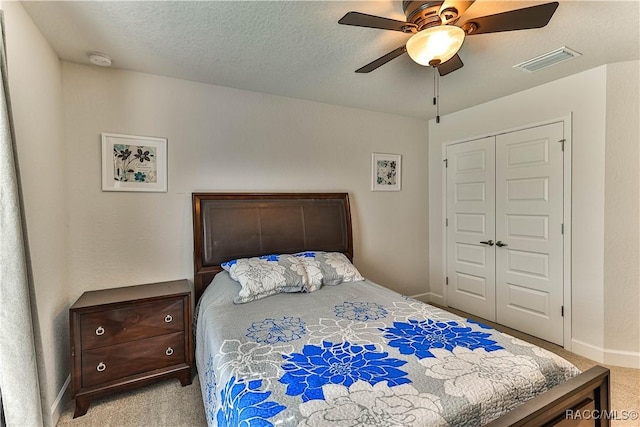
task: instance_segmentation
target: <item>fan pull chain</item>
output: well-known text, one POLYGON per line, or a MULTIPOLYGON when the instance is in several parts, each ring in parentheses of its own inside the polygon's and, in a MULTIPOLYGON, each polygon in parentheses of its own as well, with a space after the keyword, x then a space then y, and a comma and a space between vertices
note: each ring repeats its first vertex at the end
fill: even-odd
POLYGON ((439 74, 437 70, 436 66, 433 66, 434 76, 434 92, 433 103, 436 107, 436 123, 440 123, 439 106, 439 74))
POLYGON ((432 67, 433 73, 433 105, 435 106, 437 105, 436 90, 436 68, 434 67, 432 67))

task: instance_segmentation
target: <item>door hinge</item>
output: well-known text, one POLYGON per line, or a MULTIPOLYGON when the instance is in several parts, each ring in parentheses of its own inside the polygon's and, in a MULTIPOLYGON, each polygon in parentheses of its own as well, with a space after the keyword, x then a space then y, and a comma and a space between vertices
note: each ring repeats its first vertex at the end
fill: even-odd
POLYGON ((565 144, 566 140, 564 139, 560 139, 562 140, 557 141, 561 143, 561 149, 563 152, 565 148, 565 144))
POLYGON ((564 234, 564 225, 562 222, 561 227, 561 234, 564 234))
POLYGON ((448 159, 445 159, 443 160, 445 164, 445 168, 448 168, 448 159))
POLYGON ((564 306, 561 306, 561 316, 564 317, 564 306))
POLYGON ((445 226, 448 227, 449 223, 448 222, 448 218, 446 218, 445 221, 445 226))
POLYGON ((448 277, 447 275, 445 282, 447 286, 449 284, 448 277))

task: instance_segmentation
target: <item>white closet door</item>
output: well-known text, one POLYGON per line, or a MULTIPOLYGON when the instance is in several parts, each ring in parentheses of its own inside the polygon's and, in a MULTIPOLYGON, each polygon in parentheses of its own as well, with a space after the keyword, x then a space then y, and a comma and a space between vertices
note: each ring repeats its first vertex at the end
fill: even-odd
POLYGON ((447 304, 451 307, 495 321, 495 248, 493 242, 495 231, 495 137, 447 146, 446 192, 447 208, 447 274, 448 278, 447 297, 447 304))
POLYGON ((563 158, 562 144, 563 123, 547 125, 496 136, 496 266, 497 322, 563 346, 563 321, 561 311, 563 303, 563 158))

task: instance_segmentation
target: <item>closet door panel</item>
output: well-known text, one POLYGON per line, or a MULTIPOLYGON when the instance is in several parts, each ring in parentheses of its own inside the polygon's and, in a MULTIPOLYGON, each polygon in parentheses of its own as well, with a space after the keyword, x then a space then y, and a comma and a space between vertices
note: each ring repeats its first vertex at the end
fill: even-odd
POLYGON ((447 304, 451 307, 495 321, 495 248, 486 242, 494 240, 495 231, 495 138, 491 137, 447 147, 447 241, 447 304))
POLYGON ((563 123, 547 125, 496 136, 496 242, 496 272, 497 322, 558 344, 563 345, 563 324, 561 310, 563 303, 563 154, 562 149, 563 123))

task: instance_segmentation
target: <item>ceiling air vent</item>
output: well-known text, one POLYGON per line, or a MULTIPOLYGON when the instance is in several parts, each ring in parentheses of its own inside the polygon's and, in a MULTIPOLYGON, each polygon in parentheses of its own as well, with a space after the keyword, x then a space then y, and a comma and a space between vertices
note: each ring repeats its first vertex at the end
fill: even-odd
POLYGON ((576 57, 581 56, 581 54, 565 46, 562 47, 536 57, 513 66, 527 72, 534 72, 539 70, 576 57))

